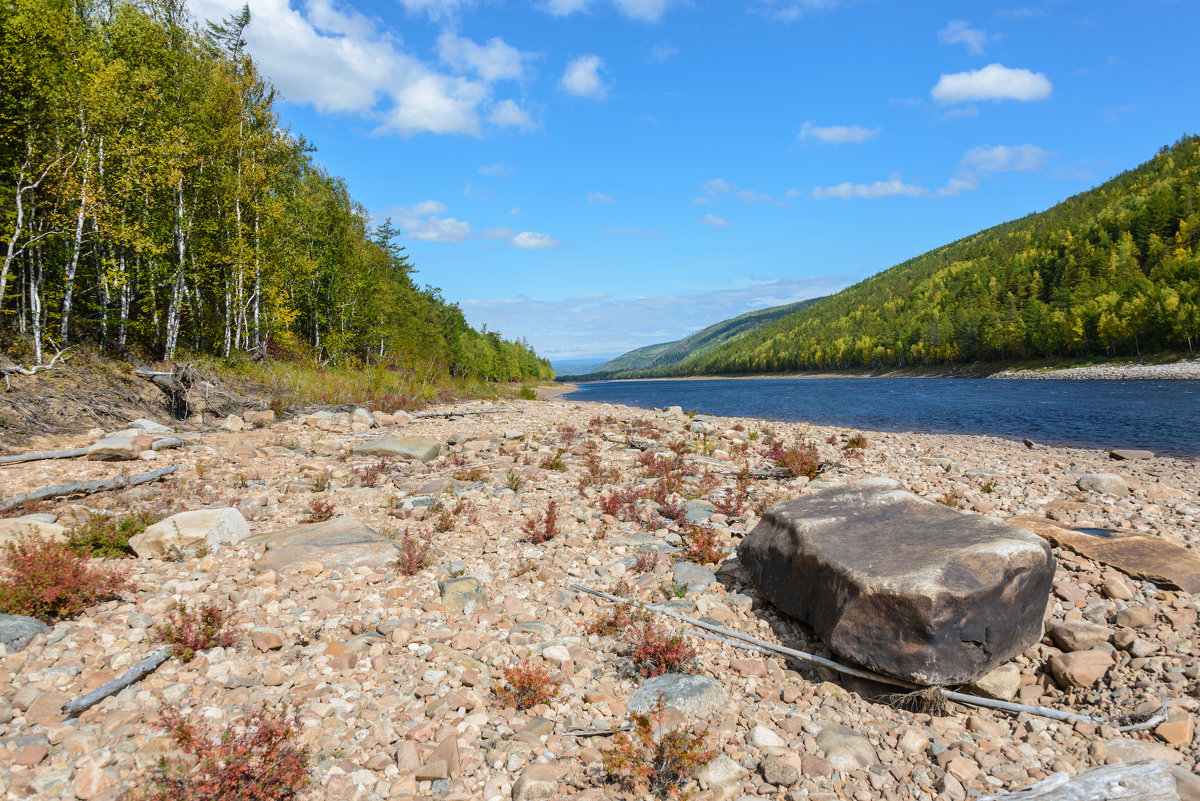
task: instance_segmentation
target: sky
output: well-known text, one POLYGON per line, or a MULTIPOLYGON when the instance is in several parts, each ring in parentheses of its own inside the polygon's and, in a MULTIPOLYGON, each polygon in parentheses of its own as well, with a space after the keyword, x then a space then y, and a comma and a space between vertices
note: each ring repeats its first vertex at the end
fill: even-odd
MULTIPOLYGON (((746 311, 825 295, 963 235, 1040 210, 1150 159, 1156 150, 1200 129, 1200 77, 1194 59, 1200 4, 1191 0, 1043 0, 1026 4, 913 0, 250 0, 249 52, 282 95, 281 122, 316 145, 316 160, 341 177, 376 222, 392 218, 423 283, 438 287, 476 325, 524 339, 552 360, 612 357, 636 347, 675 339, 746 311)), ((242 0, 191 0, 196 18, 218 19, 240 8, 242 0)))

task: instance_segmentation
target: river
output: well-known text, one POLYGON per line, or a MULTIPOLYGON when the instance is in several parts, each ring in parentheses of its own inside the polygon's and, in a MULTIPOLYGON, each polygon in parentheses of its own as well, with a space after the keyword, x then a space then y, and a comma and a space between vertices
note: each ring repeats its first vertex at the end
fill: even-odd
POLYGON ((1200 455, 1200 381, 1164 381, 1070 380, 1008 381, 967 378, 842 378, 836 379, 744 379, 613 381, 584 383, 563 399, 623 404, 643 408, 661 408, 674 405, 708 414, 806 422, 868 430, 991 435, 1088 448, 1142 448, 1161 454, 1195 458, 1200 455))

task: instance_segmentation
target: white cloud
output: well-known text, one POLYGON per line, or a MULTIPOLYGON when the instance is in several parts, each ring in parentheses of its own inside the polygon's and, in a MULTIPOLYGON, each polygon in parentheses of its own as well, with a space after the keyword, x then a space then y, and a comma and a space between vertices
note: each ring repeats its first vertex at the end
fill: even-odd
POLYGON ((842 4, 844 0, 756 0, 756 6, 758 10, 773 18, 789 23, 794 21, 813 11, 820 11, 833 9, 842 4))
POLYGON ((661 64, 666 62, 679 53, 679 49, 667 43, 661 43, 653 46, 651 49, 648 60, 652 63, 661 64))
POLYGON ((803 140, 812 137, 824 143, 833 144, 860 143, 875 137, 881 133, 882 128, 868 128, 858 125, 850 125, 818 126, 807 120, 801 127, 799 138, 803 140))
POLYGON ((387 215, 395 218, 406 236, 421 241, 456 244, 470 238, 472 234, 471 227, 467 222, 444 216, 448 210, 443 202, 431 200, 426 200, 407 207, 390 208, 387 215))
POLYGON ((978 189, 982 178, 990 173, 1011 172, 1041 172, 1057 154, 1029 144, 1013 146, 998 145, 994 146, 986 145, 973 148, 965 153, 960 161, 957 174, 935 193, 935 197, 947 197, 978 189))
POLYGON ((726 219, 716 215, 709 213, 700 218, 699 223, 717 228, 724 228, 729 227, 732 223, 726 219))
POLYGON ((603 233, 604 236, 624 236, 647 237, 658 237, 662 235, 660 231, 646 230, 636 227, 607 229, 603 233))
POLYGON ((509 241, 515 236, 517 232, 509 226, 498 226, 486 229, 481 233, 480 238, 485 240, 492 239, 499 239, 509 241))
POLYGON ((492 124, 499 128, 515 128, 522 131, 533 131, 541 129, 541 124, 532 118, 530 114, 511 99, 504 99, 495 105, 490 112, 488 119, 492 124))
POLYGON ((516 168, 507 166, 502 162, 497 162, 488 165, 482 166, 477 170, 478 174, 492 177, 509 178, 516 174, 516 168))
POLYGON ((386 112, 385 122, 376 130, 380 133, 395 132, 408 136, 423 132, 442 134, 453 133, 480 134, 478 108, 488 95, 488 89, 483 85, 466 79, 427 72, 392 90, 395 106, 386 112))
POLYGON ((549 249, 561 247, 562 243, 558 240, 546 234, 524 231, 512 237, 511 244, 518 248, 527 249, 549 249))
POLYGON ((717 178, 706 181, 701 188, 701 194, 694 199, 692 205, 705 205, 715 202, 720 196, 729 194, 738 201, 749 204, 760 202, 768 202, 785 208, 788 204, 775 198, 770 195, 750 189, 739 189, 733 184, 723 179, 717 178))
POLYGON ((470 9, 474 4, 474 0, 398 0, 409 14, 423 14, 434 20, 453 18, 457 16, 461 10, 470 9))
POLYGON ((508 212, 509 216, 520 216, 522 213, 520 207, 514 207, 508 212))
POLYGON ((961 44, 972 54, 981 55, 984 51, 984 45, 988 38, 986 32, 971 27, 969 22, 964 20, 953 20, 948 23, 946 27, 938 32, 938 38, 941 43, 950 45, 961 44))
POLYGON ((587 194, 587 202, 590 204, 609 203, 613 202, 613 197, 607 194, 598 192, 591 192, 587 194))
POLYGON ((923 187, 904 183, 897 175, 893 175, 886 181, 878 181, 868 184, 855 184, 848 182, 828 187, 817 186, 813 191, 813 197, 818 199, 831 198, 837 198, 845 200, 856 199, 876 199, 895 196, 917 197, 926 194, 928 190, 923 187))
MULTIPOLYGON (((659 22, 672 5, 678 4, 679 0, 611 0, 613 6, 624 16, 646 22, 659 22)), ((546 12, 559 17, 579 12, 588 12, 596 3, 591 0, 546 0, 542 7, 546 12)))
POLYGON ((499 37, 490 38, 485 45, 479 45, 470 39, 458 36, 447 30, 438 37, 438 51, 440 60, 451 68, 461 71, 473 70, 482 80, 490 83, 501 80, 523 80, 526 76, 526 62, 537 54, 525 53, 506 43, 499 37))
POLYGON ((569 62, 564 72, 561 85, 571 94, 596 100, 604 99, 607 95, 609 87, 601 74, 601 70, 605 69, 605 60, 596 54, 587 54, 578 57, 569 62))
POLYGON ((1045 99, 1051 94, 1052 84, 1043 73, 1034 73, 1029 70, 1007 68, 997 62, 977 70, 951 74, 943 74, 931 92, 933 99, 941 103, 950 104, 970 101, 999 100, 1017 100, 1023 102, 1045 99))
POLYGON ((846 277, 833 275, 804 280, 788 279, 773 281, 737 281, 728 286, 710 288, 690 294, 669 294, 647 297, 617 298, 607 294, 549 300, 536 300, 523 296, 492 300, 470 299, 459 303, 470 324, 526 337, 541 355, 556 358, 597 355, 607 358, 641 346, 679 339, 714 323, 754 310, 803 300, 835 291, 847 283, 846 277))
POLYGON ((974 104, 969 105, 950 108, 939 118, 943 121, 950 121, 958 119, 971 119, 979 117, 978 107, 974 104))

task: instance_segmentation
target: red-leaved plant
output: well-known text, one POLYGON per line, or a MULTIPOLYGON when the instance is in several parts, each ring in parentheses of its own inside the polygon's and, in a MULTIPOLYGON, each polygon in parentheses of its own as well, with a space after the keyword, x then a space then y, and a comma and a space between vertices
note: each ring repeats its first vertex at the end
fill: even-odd
POLYGON ((626 634, 632 644, 632 657, 635 667, 642 676, 650 678, 669 673, 684 673, 691 672, 691 667, 698 654, 682 633, 670 633, 660 628, 651 621, 631 625, 626 634))
POLYGON ((526 710, 543 703, 548 703, 559 695, 560 682, 554 679, 550 670, 544 666, 533 666, 526 664, 504 666, 503 671, 505 683, 498 683, 493 686, 493 692, 501 702, 518 710, 526 710))
POLYGON ((667 730, 662 726, 666 709, 666 698, 660 693, 648 713, 632 713, 633 731, 617 733, 611 747, 602 753, 602 763, 608 780, 618 783, 628 791, 640 795, 648 792, 660 798, 678 799, 687 797, 686 783, 691 774, 717 756, 714 750, 707 748, 704 735, 693 730, 691 726, 667 730))
POLYGON ((190 611, 185 601, 179 601, 174 609, 168 611, 166 621, 155 626, 154 639, 169 646, 173 655, 185 663, 193 659, 198 651, 216 647, 235 647, 239 639, 233 627, 230 613, 211 602, 201 605, 197 611, 190 611))
POLYGON ((0 558, 0 613, 31 616, 47 622, 72 617, 81 613, 89 606, 112 597, 130 587, 120 567, 95 565, 90 558, 77 553, 67 544, 42 537, 22 534, 6 545, 0 558))
POLYGON ((402 575, 411 576, 430 566, 433 562, 431 535, 426 532, 415 535, 406 530, 399 541, 399 555, 397 563, 397 569, 402 575))
POLYGON ((548 505, 546 511, 527 520, 523 525, 523 529, 529 537, 529 541, 535 544, 541 544, 554 538, 558 533, 558 518, 557 501, 551 500, 548 505))

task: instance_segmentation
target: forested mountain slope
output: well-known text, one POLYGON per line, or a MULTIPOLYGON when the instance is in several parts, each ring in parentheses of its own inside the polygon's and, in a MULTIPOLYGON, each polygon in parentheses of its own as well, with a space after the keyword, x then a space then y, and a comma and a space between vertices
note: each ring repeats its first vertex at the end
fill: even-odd
POLYGON ((738 339, 670 367, 627 375, 676 375, 768 372, 817 369, 872 369, 966 362, 1079 357, 1091 355, 1143 355, 1164 351, 1193 351, 1200 340, 1200 137, 1188 136, 1163 149, 1151 161, 1046 210, 978 233, 911 259, 738 339))
POLYGON ((677 341, 648 346, 631 351, 597 367, 589 373, 589 377, 601 377, 629 370, 664 368, 701 356, 733 341, 742 335, 760 328, 812 304, 816 300, 806 300, 799 302, 754 311, 715 324, 685 338, 677 341))
POLYGON ((351 198, 343 181, 318 167, 304 138, 278 127, 274 93, 244 49, 243 30, 251 22, 249 9, 201 32, 187 15, 183 1, 135 0, 114 4, 83 0, 13 0, 0 6, 0 246, 0 347, 40 363, 48 351, 84 341, 173 358, 178 350, 227 356, 251 351, 301 355, 327 363, 381 362, 403 369, 495 380, 551 377, 552 371, 526 345, 470 329, 458 307, 412 281, 412 269, 391 225, 371 227, 366 211, 351 198))

